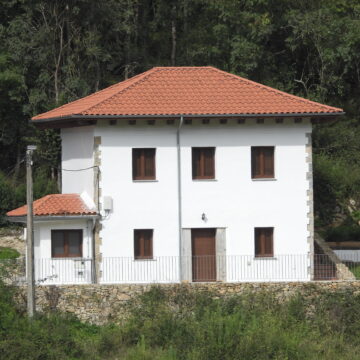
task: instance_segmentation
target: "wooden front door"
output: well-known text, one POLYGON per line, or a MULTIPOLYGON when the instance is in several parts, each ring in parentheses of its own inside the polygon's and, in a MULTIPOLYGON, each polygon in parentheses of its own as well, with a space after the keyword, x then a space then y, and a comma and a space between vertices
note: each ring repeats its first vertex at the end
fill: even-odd
POLYGON ((194 282, 199 282, 216 281, 216 256, 215 239, 216 229, 192 229, 192 277, 194 282))

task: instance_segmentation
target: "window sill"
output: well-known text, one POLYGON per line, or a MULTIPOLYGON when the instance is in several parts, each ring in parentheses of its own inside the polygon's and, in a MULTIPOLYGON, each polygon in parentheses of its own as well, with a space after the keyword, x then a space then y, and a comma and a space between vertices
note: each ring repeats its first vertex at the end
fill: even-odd
POLYGON ((135 262, 146 261, 146 262, 151 261, 149 262, 153 261, 157 261, 156 260, 155 258, 149 259, 143 258, 145 259, 136 259, 132 260, 135 262))
POLYGON ((216 182, 219 180, 215 179, 192 179, 192 181, 197 182, 216 182))
POLYGON ((155 179, 153 180, 148 179, 150 180, 143 179, 145 180, 133 180, 134 183, 144 183, 155 182, 159 182, 159 181, 155 179))
POLYGON ((78 257, 62 257, 58 256, 60 257, 51 257, 51 260, 71 260, 82 261, 91 260, 80 256, 78 257))
POLYGON ((277 181, 277 179, 275 178, 252 178, 252 181, 277 181))

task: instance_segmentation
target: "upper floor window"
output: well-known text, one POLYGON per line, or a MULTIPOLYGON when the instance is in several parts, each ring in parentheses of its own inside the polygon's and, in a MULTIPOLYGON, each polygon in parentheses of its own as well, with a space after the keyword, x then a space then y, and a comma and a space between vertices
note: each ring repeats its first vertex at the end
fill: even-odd
POLYGON ((273 228, 271 227, 257 227, 259 228, 255 228, 255 257, 273 257, 273 228))
POLYGON ((251 155, 252 177, 253 179, 260 178, 274 178, 274 146, 268 146, 264 147, 251 147, 251 155))
POLYGON ((134 148, 132 153, 133 161, 133 180, 156 180, 155 164, 155 160, 156 148, 134 148))
POLYGON ((215 179, 215 147, 192 147, 192 173, 193 179, 215 179))
POLYGON ((138 229, 134 230, 134 255, 135 259, 152 259, 153 257, 153 230, 151 229, 138 229))
POLYGON ((53 258, 74 257, 82 257, 83 235, 82 230, 51 230, 51 249, 53 258))

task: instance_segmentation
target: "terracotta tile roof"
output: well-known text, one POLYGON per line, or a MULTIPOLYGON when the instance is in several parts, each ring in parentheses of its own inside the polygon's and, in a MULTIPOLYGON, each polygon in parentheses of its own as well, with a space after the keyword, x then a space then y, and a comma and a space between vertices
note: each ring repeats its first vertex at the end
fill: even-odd
POLYGON ((33 120, 41 120, 55 118, 64 118, 73 116, 110 115, 126 116, 143 115, 147 116, 170 115, 190 115, 261 114, 331 114, 342 113, 342 109, 324 105, 283 92, 217 69, 212 67, 157 67, 127 80, 116 84, 93 94, 34 117, 33 120))
MULTIPOLYGON (((43 197, 33 202, 33 208, 35 217, 36 216, 63 215, 96 215, 96 211, 88 208, 82 199, 79 194, 51 194, 43 197)), ((23 206, 8 212, 6 215, 10 217, 15 216, 27 216, 27 205, 23 206)))

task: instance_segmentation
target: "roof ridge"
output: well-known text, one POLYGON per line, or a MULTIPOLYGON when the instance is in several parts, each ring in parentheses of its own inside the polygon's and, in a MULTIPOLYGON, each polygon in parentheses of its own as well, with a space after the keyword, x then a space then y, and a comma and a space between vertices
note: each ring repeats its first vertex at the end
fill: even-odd
MULTIPOLYGON (((107 91, 122 84, 122 85, 127 82, 133 81, 133 80, 142 76, 148 72, 154 69, 154 68, 148 70, 147 71, 136 75, 132 77, 109 86, 90 94, 85 96, 69 102, 58 107, 56 107, 52 109, 40 114, 33 117, 32 116, 32 120, 36 120, 40 115, 42 116, 46 114, 50 113, 55 110, 61 109, 71 104, 77 103, 84 100, 84 99, 88 99, 103 92, 107 91)), ((81 110, 80 112, 88 111, 88 110, 97 105, 102 103, 104 100, 103 100, 101 101, 100 101, 96 104, 89 107, 81 110)), ((108 99, 122 91, 119 91, 119 92, 112 95, 106 99, 107 100, 108 99)))
POLYGON ((166 70, 176 70, 187 69, 191 69, 195 70, 202 69, 215 68, 211 66, 156 66, 158 67, 154 67, 151 69, 166 70))
POLYGON ((135 77, 139 77, 137 80, 128 86, 119 91, 113 94, 107 98, 88 108, 85 112, 90 111, 99 105, 111 100, 114 97, 127 91, 131 89, 140 83, 144 82, 145 81, 154 73, 158 71, 160 71, 161 67, 152 67, 154 68, 150 69, 143 73, 137 75, 129 79, 133 80, 135 77))
POLYGON ((291 94, 285 92, 257 82, 241 77, 241 76, 226 72, 215 67, 211 66, 209 66, 213 71, 217 71, 225 76, 231 77, 249 84, 254 85, 257 87, 262 88, 265 90, 281 95, 285 97, 289 97, 297 100, 300 101, 328 109, 340 111, 344 111, 342 109, 335 107, 319 103, 302 97, 291 94))
POLYGON ((47 195, 48 196, 79 196, 80 198, 80 194, 76 193, 56 193, 47 195))

